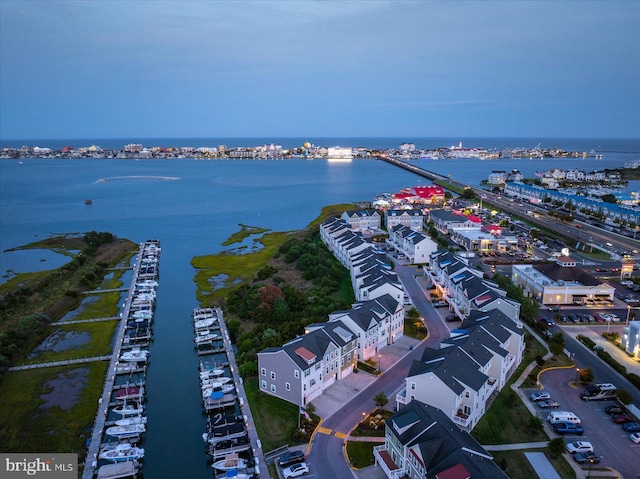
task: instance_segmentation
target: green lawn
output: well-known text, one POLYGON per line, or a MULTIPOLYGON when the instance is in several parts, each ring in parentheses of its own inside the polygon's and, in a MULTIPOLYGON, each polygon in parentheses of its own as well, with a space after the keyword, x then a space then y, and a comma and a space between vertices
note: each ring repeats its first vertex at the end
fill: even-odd
POLYGON ((368 442, 364 442, 348 441, 346 446, 347 454, 352 466, 359 469, 373 465, 375 461, 373 454, 373 448, 379 444, 368 442))
POLYGON ((531 415, 518 396, 509 386, 519 377, 522 372, 534 359, 538 355, 543 355, 546 351, 543 346, 527 334, 526 339, 526 350, 521 364, 490 407, 473 430, 472 435, 482 444, 505 444, 548 440, 546 433, 539 429, 535 435, 527 425, 531 415))
POLYGON ((270 395, 265 394, 259 391, 258 386, 258 378, 252 378, 244 380, 244 387, 251 410, 257 432, 262 444, 262 448, 266 453, 285 444, 289 444, 293 442, 292 435, 297 426, 298 416, 298 407, 295 405, 270 395))

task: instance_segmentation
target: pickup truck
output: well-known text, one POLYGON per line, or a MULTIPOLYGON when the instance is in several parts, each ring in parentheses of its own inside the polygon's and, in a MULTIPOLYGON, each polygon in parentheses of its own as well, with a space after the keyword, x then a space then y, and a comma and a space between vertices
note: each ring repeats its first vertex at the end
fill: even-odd
POLYGON ((573 457, 575 461, 579 464, 583 464, 590 463, 596 464, 600 463, 601 457, 593 452, 582 452, 580 453, 576 453, 573 457))
POLYGON ((584 428, 580 425, 575 424, 566 422, 559 423, 553 424, 553 428, 556 433, 563 435, 565 434, 582 436, 584 433, 584 428))

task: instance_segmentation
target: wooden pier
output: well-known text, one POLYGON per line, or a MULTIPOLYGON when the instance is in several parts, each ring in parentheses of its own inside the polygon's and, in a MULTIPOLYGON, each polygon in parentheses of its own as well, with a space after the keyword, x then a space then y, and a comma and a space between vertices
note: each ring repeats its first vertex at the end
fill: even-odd
MULTIPOLYGON (((141 260, 144 244, 140 246, 133 274, 133 279, 129 288, 121 290, 130 292, 127 297, 122 315, 122 319, 117 328, 113 352, 111 356, 103 391, 102 395, 99 401, 99 408, 97 413, 84 467, 82 479, 92 479, 97 467, 97 458, 105 427, 108 410, 106 405, 110 404, 115 384, 116 373, 116 369, 121 352, 124 336, 132 302, 134 297, 135 283, 141 263, 141 260)), ((95 292, 107 292, 105 290, 95 292)))
POLYGON ((99 356, 83 358, 55 361, 43 363, 37 363, 31 364, 12 367, 8 368, 8 371, 17 371, 35 369, 52 367, 73 365, 76 364, 81 364, 99 361, 105 361, 111 359, 111 355, 107 355, 103 356, 99 356))
POLYGON ((122 319, 118 316, 113 316, 115 317, 93 318, 92 319, 76 320, 60 321, 49 323, 53 326, 58 326, 76 324, 89 323, 107 321, 112 321, 122 319))

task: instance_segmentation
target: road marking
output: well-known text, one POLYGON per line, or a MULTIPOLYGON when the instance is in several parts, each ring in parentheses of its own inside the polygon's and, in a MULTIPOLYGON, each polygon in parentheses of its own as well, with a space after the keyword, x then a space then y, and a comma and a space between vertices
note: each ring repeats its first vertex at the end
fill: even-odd
POLYGON ((340 439, 344 439, 346 438, 346 434, 339 432, 335 432, 334 436, 340 439))
POLYGON ((332 431, 333 430, 322 427, 318 427, 317 431, 320 433, 328 435, 331 435, 332 431))

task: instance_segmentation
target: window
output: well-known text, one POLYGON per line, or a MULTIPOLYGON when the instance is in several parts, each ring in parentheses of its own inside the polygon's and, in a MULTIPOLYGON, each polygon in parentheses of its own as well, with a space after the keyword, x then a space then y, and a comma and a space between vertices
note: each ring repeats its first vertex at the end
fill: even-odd
POLYGON ((290 383, 288 382, 286 382, 286 390, 289 391, 291 390, 290 383))
POLYGON ((271 374, 271 379, 274 380, 276 379, 276 373, 272 371, 271 374))
POLYGON ((276 386, 272 384, 271 387, 271 392, 275 393, 276 391, 276 386))
POLYGON ((261 387, 262 389, 266 389, 267 388, 266 383, 265 379, 264 381, 263 379, 261 382, 261 387))
POLYGON ((468 398, 470 397, 470 395, 469 391, 465 391, 465 397, 468 398))
POLYGON ((266 376, 266 370, 265 368, 261 368, 261 374, 264 376, 266 376))
POLYGON ((415 382, 411 382, 411 390, 416 390, 416 384, 415 382))
POLYGON ((299 376, 299 370, 294 370, 294 376, 295 378, 299 378, 300 374, 299 376))
POLYGON ((305 377, 308 377, 310 374, 310 370, 308 369, 306 370, 305 371, 305 377))

